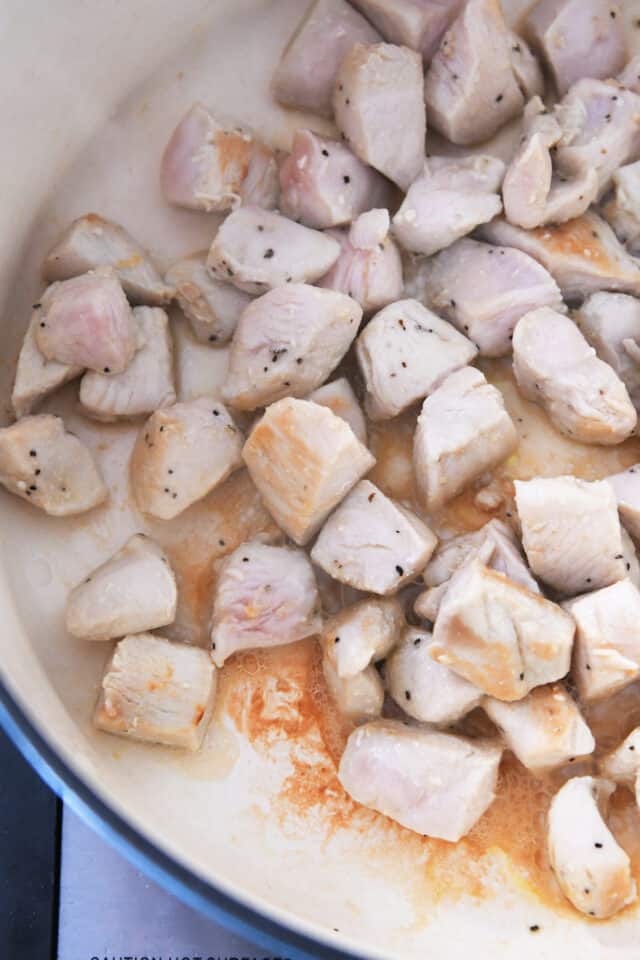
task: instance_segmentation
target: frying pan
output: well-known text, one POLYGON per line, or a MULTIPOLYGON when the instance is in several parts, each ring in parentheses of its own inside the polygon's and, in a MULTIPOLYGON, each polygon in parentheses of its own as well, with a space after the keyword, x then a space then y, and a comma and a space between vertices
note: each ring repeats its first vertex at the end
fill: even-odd
MULTIPOLYGON (((202 643, 220 530, 231 541, 267 528, 269 522, 244 478, 222 488, 171 525, 147 524, 130 503, 126 466, 135 428, 124 426, 95 427, 78 415, 73 384, 45 405, 92 447, 113 493, 108 505, 73 520, 50 519, 4 491, 0 493, 0 707, 3 725, 43 777, 100 831, 181 897, 286 956, 440 957, 490 960, 638 958, 640 925, 636 909, 606 923, 587 922, 570 909, 552 886, 541 884, 537 850, 544 801, 531 791, 495 816, 492 827, 459 847, 427 841, 348 801, 334 777, 341 735, 319 682, 313 645, 302 643, 272 654, 245 654, 223 671, 215 716, 202 752, 194 756, 128 742, 94 732, 90 718, 108 649, 69 638, 62 625, 67 591, 138 529, 154 534, 168 551, 180 577, 181 606, 170 636, 202 643)), ((69 220, 92 209, 125 224, 164 265, 179 254, 209 245, 216 218, 168 209, 158 192, 158 161, 168 134, 192 99, 203 99, 219 116, 247 124, 285 150, 293 129, 305 123, 330 132, 327 122, 278 109, 269 98, 269 76, 305 5, 297 0, 142 0, 130 4, 112 0, 4 0, 0 13, 3 42, 0 76, 5 140, 0 160, 4 230, 0 233, 0 286, 3 308, 0 390, 5 421, 15 361, 31 305, 42 291, 38 269, 43 255, 69 220)), ((225 352, 194 346, 179 318, 174 319, 180 395, 216 384, 224 373, 225 352)), ((525 5, 514 1, 507 10, 514 19, 525 5)), ((630 1, 625 12, 630 18, 640 12, 630 1)), ((542 461, 549 435, 541 433, 542 461)))

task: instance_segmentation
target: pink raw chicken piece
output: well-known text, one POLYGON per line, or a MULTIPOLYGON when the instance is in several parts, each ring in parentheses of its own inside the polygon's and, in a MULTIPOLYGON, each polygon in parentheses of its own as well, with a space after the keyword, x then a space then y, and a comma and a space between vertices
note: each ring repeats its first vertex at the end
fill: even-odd
POLYGON ((47 359, 69 365, 83 367, 107 374, 121 373, 127 368, 138 346, 137 325, 114 268, 100 268, 95 271, 64 281, 51 284, 41 298, 35 336, 38 348, 47 359))

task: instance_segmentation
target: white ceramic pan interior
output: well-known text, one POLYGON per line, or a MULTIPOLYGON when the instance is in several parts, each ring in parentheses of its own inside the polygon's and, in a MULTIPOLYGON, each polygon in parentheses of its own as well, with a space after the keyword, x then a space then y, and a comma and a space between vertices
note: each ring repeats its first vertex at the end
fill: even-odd
MULTIPOLYGON (((586 922, 566 904, 545 868, 541 839, 549 790, 506 765, 500 799, 468 839, 457 845, 423 839, 350 802, 334 776, 342 735, 322 690, 313 643, 304 643, 269 654, 246 654, 223 669, 215 717, 200 755, 135 744, 95 732, 89 722, 108 648, 70 639, 62 628, 66 592, 137 530, 149 531, 165 545, 180 577, 181 605, 171 636, 203 644, 218 540, 235 543, 270 524, 246 477, 236 478, 170 525, 149 524, 135 511, 128 494, 126 463, 136 428, 112 426, 97 430, 77 413, 73 384, 43 408, 64 413, 68 426, 91 445, 114 493, 108 505, 70 522, 47 518, 21 501, 0 491, 0 677, 12 698, 68 769, 147 840, 185 870, 254 911, 329 946, 372 957, 520 960, 563 956, 564 960, 638 960, 640 917, 635 908, 606 923, 586 922)), ((0 14, 4 50, 0 68, 4 148, 0 154, 3 226, 0 236, 0 284, 3 317, 0 389, 5 420, 17 352, 33 303, 42 290, 38 269, 43 255, 69 219, 92 210, 124 223, 165 266, 177 255, 209 245, 216 218, 169 209, 158 191, 158 162, 167 137, 190 102, 200 98, 223 117, 250 125, 283 150, 300 124, 330 131, 330 124, 277 108, 269 97, 269 78, 285 41, 304 11, 304 0, 135 0, 4 1, 0 14)), ((509 407, 527 421, 519 455, 504 467, 509 476, 574 472, 593 479, 640 459, 637 442, 604 452, 579 447, 551 431, 542 413, 516 398, 506 367, 494 363, 486 372, 503 386, 509 407)), ((412 497, 408 419, 372 437, 379 459, 374 478, 394 495, 412 497)), ((176 317, 175 334, 181 396, 216 384, 224 374, 225 351, 196 345, 176 317)), ((640 824, 629 806, 615 812, 640 877, 640 824)), ((640 721, 637 685, 613 711, 629 726, 640 721)), ((479 523, 468 498, 453 506, 450 519, 462 529, 479 523)), ((625 5, 630 25, 640 12, 636 0, 625 5)), ((523 9, 520 1, 508 9, 514 19, 523 9)))

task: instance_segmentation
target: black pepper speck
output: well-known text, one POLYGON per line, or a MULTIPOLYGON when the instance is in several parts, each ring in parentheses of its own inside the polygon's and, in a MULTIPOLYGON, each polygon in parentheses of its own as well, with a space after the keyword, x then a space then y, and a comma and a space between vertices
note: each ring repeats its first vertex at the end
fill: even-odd
POLYGON ((264 259, 270 259, 274 257, 275 252, 273 248, 268 248, 265 252, 263 256, 264 259))
POLYGON ((395 568, 399 576, 403 576, 404 575, 404 571, 402 566, 398 565, 397 564, 395 568))

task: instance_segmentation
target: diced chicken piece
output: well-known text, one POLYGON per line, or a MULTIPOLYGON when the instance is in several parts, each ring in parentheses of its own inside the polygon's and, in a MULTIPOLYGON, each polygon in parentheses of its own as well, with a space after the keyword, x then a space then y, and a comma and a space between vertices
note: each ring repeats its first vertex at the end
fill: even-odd
POLYGON ((355 43, 375 43, 381 39, 374 27, 345 0, 315 0, 289 41, 274 74, 272 87, 275 98, 283 105, 331 117, 333 113, 333 92, 339 67, 345 55, 355 43))
POLYGON ((614 784, 604 779, 587 776, 573 778, 563 785, 552 801, 548 817, 548 850, 552 868, 563 892, 578 911, 599 919, 607 919, 637 898, 636 884, 632 877, 629 857, 619 845, 605 823, 609 798, 615 789, 614 784))
POLYGON ((303 397, 324 382, 346 353, 357 333, 363 312, 355 300, 343 294, 303 284, 284 284, 253 301, 242 314, 232 341, 227 378, 223 390, 223 396, 235 409, 250 410, 267 405, 286 396, 303 397))
POLYGON ((600 359, 572 320, 548 308, 542 308, 528 313, 517 324, 513 338, 513 369, 520 391, 524 397, 543 406, 555 426, 562 432, 584 443, 611 445, 620 443, 632 433, 636 425, 637 415, 625 386, 612 367, 600 359), (549 351, 549 343, 555 346, 549 351))
POLYGON ((569 670, 575 625, 572 619, 560 607, 485 566, 478 560, 472 560, 454 574, 439 609, 429 653, 437 662, 450 668, 489 695, 508 702, 522 699, 533 688, 563 678, 569 670))
POLYGON ((413 253, 430 256, 447 247, 476 228, 502 212, 502 204, 499 193, 506 166, 501 160, 487 155, 478 155, 464 158, 431 157, 425 162, 424 171, 411 185, 402 204, 393 219, 393 233, 404 248, 413 253))
POLYGON ((278 170, 274 152, 251 134, 238 128, 230 130, 222 127, 202 103, 196 103, 191 106, 174 131, 163 154, 160 175, 161 187, 166 200, 171 204, 191 209, 208 211, 223 211, 231 209, 241 203, 250 203, 267 208, 276 206, 278 195, 278 170))
POLYGON ((231 339, 241 314, 251 301, 251 297, 231 284, 213 277, 206 267, 206 252, 187 257, 175 263, 166 274, 166 282, 174 287, 180 308, 189 321, 194 334, 201 342, 222 344, 231 339))
POLYGON ((158 409, 173 404, 176 399, 173 369, 173 347, 167 314, 163 309, 155 307, 136 307, 133 312, 139 331, 139 340, 142 344, 125 371, 119 374, 107 375, 91 371, 85 374, 80 384, 79 399, 83 411, 97 420, 108 421, 151 414, 158 409))
POLYGON ((478 530, 440 543, 423 575, 426 586, 436 587, 449 581, 455 572, 468 560, 475 556, 488 544, 492 549, 484 562, 493 569, 504 574, 514 581, 534 592, 540 592, 538 584, 530 572, 524 560, 519 543, 510 527, 500 519, 493 519, 478 530))
POLYGON ((523 42, 521 36, 510 29, 508 33, 509 43, 509 53, 513 74, 520 90, 525 100, 538 96, 543 96, 545 89, 545 82, 543 72, 537 59, 527 43, 523 42))
POLYGON ((385 40, 391 43, 407 46, 421 53, 426 63, 430 61, 436 51, 444 34, 462 8, 464 0, 394 0, 393 4, 385 0, 352 0, 354 6, 362 12, 380 32, 385 40))
POLYGON ((511 247, 496 247, 469 239, 463 239, 425 263, 423 274, 425 297, 432 308, 466 334, 477 345, 481 355, 491 357, 503 356, 510 352, 513 331, 519 319, 531 310, 545 305, 561 311, 565 309, 560 291, 554 279, 540 263, 521 251, 511 247))
POLYGON ((556 156, 558 165, 577 174, 589 167, 595 169, 598 177, 598 196, 602 196, 611 184, 612 176, 619 166, 638 159, 640 155, 640 96, 612 81, 605 82, 591 79, 583 79, 574 85, 556 108, 555 113, 563 130, 563 136, 558 145, 556 156))
POLYGON ((321 635, 321 641, 325 657, 340 678, 354 677, 372 664, 386 657, 399 640, 401 631, 405 624, 402 607, 397 598, 370 598, 358 602, 342 609, 324 624, 321 635))
POLYGON ((334 238, 296 223, 281 215, 252 206, 245 206, 229 214, 220 227, 208 254, 207 265, 219 279, 230 281, 240 289, 253 294, 259 294, 285 283, 313 282, 325 274, 336 260, 340 252, 340 246, 334 238))
POLYGON ((336 704, 339 713, 355 723, 361 723, 372 720, 381 716, 384 700, 384 687, 380 676, 375 667, 369 666, 359 673, 345 678, 339 676, 332 665, 327 659, 323 658, 322 666, 324 676, 329 692, 336 704))
POLYGON ((132 452, 130 465, 132 486, 137 505, 142 512, 166 520, 171 519, 205 496, 242 465, 241 456, 243 437, 223 404, 213 396, 203 396, 189 402, 175 404, 154 413, 140 430, 132 452))
POLYGON ((569 596, 606 586, 624 578, 626 573, 615 495, 606 481, 589 482, 566 476, 515 482, 516 500, 525 552, 532 572, 559 593, 569 596))
POLYGON ((572 301, 581 301, 593 291, 610 290, 640 294, 640 267, 637 261, 626 252, 607 223, 591 210, 580 217, 557 226, 549 225, 528 231, 515 226, 500 218, 479 228, 479 237, 492 243, 514 247, 528 254, 544 266, 556 281, 565 299, 572 301))
POLYGON ((112 267, 116 272, 126 294, 133 302, 159 306, 169 302, 174 294, 171 285, 163 280, 147 251, 120 225, 93 212, 71 222, 43 262, 43 275, 48 281, 66 280, 103 266, 112 267))
POLYGON ((36 331, 38 327, 40 310, 39 305, 33 312, 18 358, 11 400, 15 415, 18 419, 31 413, 43 399, 62 385, 79 376, 83 371, 82 367, 58 363, 57 361, 47 359, 38 348, 36 340, 36 331))
POLYGON ((626 51, 623 21, 619 5, 606 0, 539 0, 527 15, 526 24, 527 35, 552 74, 558 92, 561 96, 574 84, 585 76, 603 79, 615 76, 624 64, 626 51))
POLYGON ((588 297, 574 317, 587 342, 594 348, 601 359, 610 365, 625 385, 633 405, 640 408, 640 300, 628 295, 604 292, 597 292, 588 297))
POLYGON ((573 670, 573 675, 581 699, 586 702, 596 701, 612 695, 634 681, 640 674, 640 592, 627 578, 604 588, 566 602, 565 607, 574 619, 577 626, 573 670))
POLYGON ((619 473, 607 477, 607 481, 613 490, 621 519, 631 534, 636 540, 640 541, 640 462, 619 473))
POLYGON ((70 365, 84 367, 101 372, 114 374, 123 372, 131 361, 138 345, 136 323, 115 271, 107 267, 64 281, 56 282, 47 288, 37 309, 37 324, 35 330, 36 346, 47 359, 70 365))
POLYGON ((405 632, 402 642, 385 662, 384 676, 388 691, 393 700, 411 717, 422 722, 445 726, 455 723, 480 704, 483 698, 482 691, 445 666, 438 663, 429 656, 427 648, 432 636, 423 630, 408 628, 405 632))
POLYGON ((347 423, 327 408, 312 402, 287 397, 270 406, 252 431, 244 447, 243 458, 267 508, 279 526, 298 544, 306 544, 322 525, 329 514, 351 489, 375 464, 375 459, 357 438, 347 423))
POLYGON ((370 321, 356 342, 356 355, 366 386, 366 409, 371 420, 391 419, 436 389, 448 375, 470 363, 477 354, 476 347, 449 324, 415 300, 405 299, 387 306, 370 321))
POLYGON ((139 740, 197 751, 201 745, 211 717, 216 688, 216 670, 207 652, 194 646, 173 642, 160 636, 144 633, 125 637, 117 645, 103 677, 101 693, 94 715, 94 722, 97 728, 106 732, 139 740))
POLYGON ((226 560, 218 579, 214 602, 211 636, 213 661, 219 668, 234 653, 240 650, 281 645, 302 639, 318 632, 321 626, 318 591, 312 567, 303 551, 296 548, 269 545, 256 541, 241 544, 226 560))
POLYGON ((337 73, 333 104, 336 124, 351 148, 360 159, 382 173, 405 191, 422 170, 425 154, 426 118, 422 60, 419 54, 406 47, 383 43, 367 45, 358 43, 344 57, 337 73))
POLYGON ((413 461, 417 487, 428 512, 436 510, 463 491, 475 478, 495 467, 512 453, 518 443, 517 430, 505 408, 500 390, 488 383, 482 373, 474 368, 468 367, 451 374, 438 389, 425 400, 417 424, 414 440, 413 461))
POLYGON ((230 348, 227 344, 214 349, 208 344, 203 344, 195 339, 186 320, 176 317, 172 323, 172 334, 174 342, 176 391, 178 400, 183 403, 199 396, 219 395, 227 375, 230 348))
POLYGON ((429 122, 438 132, 456 144, 473 144, 486 140, 522 110, 525 100, 520 84, 523 79, 521 62, 515 56, 514 46, 520 46, 520 59, 524 50, 530 56, 523 39, 515 38, 506 25, 499 0, 470 0, 445 35, 426 75, 425 94, 429 122))
POLYGON ((72 434, 66 432, 62 418, 44 414, 24 418, 12 426, 0 429, 0 482, 7 490, 30 502, 52 516, 67 516, 83 513, 103 502, 109 495, 90 451, 72 434))
POLYGON ((437 539, 430 529, 414 514, 387 497, 373 484, 365 480, 356 486, 325 524, 311 552, 312 560, 335 579, 358 589, 381 595, 393 594, 424 569, 436 546, 437 539))
POLYGON ((640 781, 639 777, 640 769, 640 727, 636 727, 617 748, 607 754, 600 760, 599 767, 601 775, 614 782, 628 787, 636 794, 636 803, 640 795, 640 781))
POLYGON ((640 55, 636 55, 628 61, 622 71, 618 74, 617 79, 619 83, 636 93, 640 93, 640 55))
POLYGON ((510 164, 504 179, 503 192, 505 215, 509 222, 527 229, 533 228, 549 223, 560 223, 581 216, 596 198, 599 188, 599 180, 595 167, 587 166, 572 172, 568 177, 560 169, 554 173, 551 151, 561 140, 563 132, 558 120, 548 112, 540 98, 535 96, 527 105, 524 115, 524 134, 521 144, 510 164))
POLYGON ((405 725, 399 721, 381 720, 361 726, 350 735, 339 768, 339 779, 347 793, 356 801, 389 817, 419 834, 455 842, 469 832, 494 800, 501 748, 490 741, 471 740, 423 727, 405 725))
POLYGON ((341 253, 329 272, 318 282, 320 286, 345 293, 354 298, 366 313, 377 310, 399 299, 403 292, 402 259, 398 248, 389 234, 390 220, 388 210, 378 209, 361 214, 353 223, 348 233, 344 231, 334 231, 333 235, 341 245, 341 253))
POLYGON ((535 689, 520 701, 508 703, 489 697, 482 702, 483 709, 501 731, 507 746, 525 767, 537 774, 542 774, 549 770, 593 753, 595 746, 595 740, 576 703, 560 683, 535 689))
POLYGON ((351 428, 357 438, 363 445, 367 446, 367 432, 366 421, 356 396, 347 378, 342 377, 324 385, 311 393, 307 399, 328 408, 337 416, 342 418, 351 428))
POLYGON ((640 252, 640 160, 620 168, 613 173, 612 182, 613 191, 611 195, 603 204, 601 208, 601 213, 613 229, 621 243, 625 244, 630 253, 637 257, 640 252))
POLYGON ((283 214, 310 227, 322 229, 348 223, 360 214, 372 208, 389 206, 392 199, 392 187, 381 175, 358 159, 346 145, 339 141, 321 136, 310 130, 302 129, 295 133, 290 154, 280 167, 281 209, 283 214))
POLYGON ((177 601, 177 590, 175 578, 165 554, 153 540, 142 534, 135 534, 111 558, 97 568, 81 583, 72 590, 67 603, 66 626, 70 635, 90 640, 106 640, 156 629, 172 623, 175 617, 177 601))

